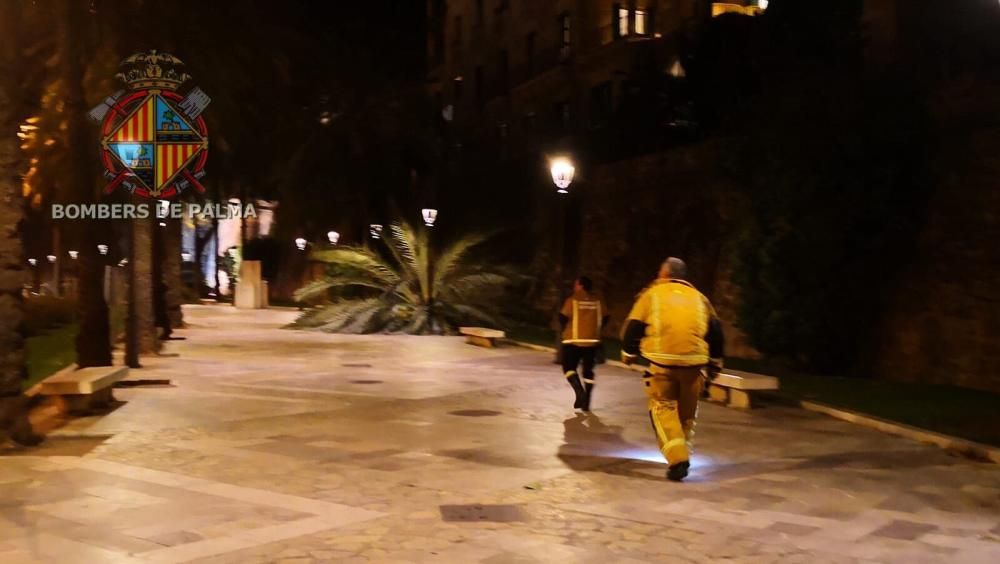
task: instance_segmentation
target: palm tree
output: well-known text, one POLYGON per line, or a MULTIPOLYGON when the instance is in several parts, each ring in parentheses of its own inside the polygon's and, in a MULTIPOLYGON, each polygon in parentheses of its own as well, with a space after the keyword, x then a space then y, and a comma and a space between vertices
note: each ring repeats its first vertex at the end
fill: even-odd
POLYGON ((17 172, 19 159, 19 146, 15 132, 18 126, 17 103, 17 92, 19 85, 17 66, 19 53, 16 48, 18 4, 14 2, 0 3, 0 273, 0 337, 0 442, 8 437, 21 444, 35 444, 40 439, 34 435, 27 419, 26 404, 22 392, 22 386, 26 373, 24 340, 20 330, 24 319, 23 284, 27 279, 20 229, 24 204, 17 172))
POLYGON ((364 247, 331 248, 312 253, 311 258, 327 264, 326 276, 307 285, 296 292, 296 300, 328 299, 328 304, 308 311, 295 322, 294 327, 318 329, 329 332, 362 333, 454 334, 457 326, 464 322, 473 321, 495 326, 500 322, 490 312, 492 306, 513 283, 515 276, 500 268, 468 261, 470 250, 488 240, 484 235, 466 236, 436 254, 430 245, 427 230, 416 231, 404 222, 392 225, 384 246, 388 257, 364 247))

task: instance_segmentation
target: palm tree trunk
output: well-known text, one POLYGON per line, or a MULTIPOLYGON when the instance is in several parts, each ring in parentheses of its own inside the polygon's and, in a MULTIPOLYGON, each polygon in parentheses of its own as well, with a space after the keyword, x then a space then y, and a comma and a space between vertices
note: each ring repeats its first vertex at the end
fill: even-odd
POLYGON ((166 219, 167 225, 165 232, 164 243, 165 260, 163 264, 164 272, 164 281, 166 285, 167 314, 172 328, 176 329, 185 327, 182 308, 183 297, 182 262, 181 258, 182 236, 182 227, 181 220, 175 219, 166 219))
MULTIPOLYGON (((87 108, 83 85, 84 74, 83 43, 81 32, 82 22, 88 21, 83 3, 67 2, 60 5, 58 36, 61 74, 65 84, 66 125, 69 144, 70 174, 67 179, 69 200, 75 203, 91 203, 97 200, 99 192, 95 180, 97 167, 88 156, 95 142, 90 130, 86 116, 87 108)), ((97 220, 88 220, 82 225, 72 225, 78 230, 75 238, 79 243, 79 282, 78 315, 80 326, 75 340, 77 363, 79 367, 108 366, 112 364, 109 311, 104 295, 104 262, 97 251, 95 234, 98 230, 97 220)), ((56 253, 62 261, 62 253, 56 253)))
POLYGON ((127 347, 126 355, 131 367, 138 367, 138 356, 144 354, 153 354, 158 352, 159 346, 155 324, 153 293, 152 250, 152 239, 153 219, 131 219, 130 233, 129 272, 129 313, 127 347))
POLYGON ((27 276, 21 238, 19 230, 24 211, 20 185, 17 180, 19 148, 16 136, 18 118, 14 104, 19 83, 16 70, 17 4, 13 2, 0 3, 0 443, 7 437, 24 444, 35 444, 39 439, 33 433, 27 418, 26 402, 22 393, 22 385, 26 376, 26 365, 24 341, 21 329, 25 311, 22 292, 27 276))

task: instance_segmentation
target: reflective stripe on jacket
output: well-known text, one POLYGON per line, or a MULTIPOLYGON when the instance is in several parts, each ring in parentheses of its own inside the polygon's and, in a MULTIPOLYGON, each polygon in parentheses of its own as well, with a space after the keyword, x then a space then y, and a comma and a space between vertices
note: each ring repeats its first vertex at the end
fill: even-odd
POLYGON ((600 300, 589 294, 575 294, 564 302, 560 314, 567 319, 562 335, 562 343, 580 346, 593 346, 600 343, 603 314, 603 305, 600 300))

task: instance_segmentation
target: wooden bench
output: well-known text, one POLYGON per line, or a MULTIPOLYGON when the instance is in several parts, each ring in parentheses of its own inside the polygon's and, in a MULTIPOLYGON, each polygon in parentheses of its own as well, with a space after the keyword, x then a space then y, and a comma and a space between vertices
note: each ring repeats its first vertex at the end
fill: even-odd
POLYGON ((479 346, 491 348, 496 347, 496 340, 505 338, 505 332, 499 330, 477 327, 459 327, 460 334, 465 335, 467 343, 479 346))
POLYGON ((732 370, 727 370, 717 376, 709 386, 708 392, 711 400, 725 403, 730 407, 742 409, 748 409, 752 408, 751 393, 761 391, 779 389, 779 382, 776 377, 732 370))
POLYGON ((123 366, 109 366, 78 369, 73 365, 42 381, 40 389, 42 395, 57 397, 61 402, 63 410, 69 413, 84 413, 96 409, 106 408, 114 399, 112 392, 114 384, 126 378, 128 374, 128 368, 123 366))

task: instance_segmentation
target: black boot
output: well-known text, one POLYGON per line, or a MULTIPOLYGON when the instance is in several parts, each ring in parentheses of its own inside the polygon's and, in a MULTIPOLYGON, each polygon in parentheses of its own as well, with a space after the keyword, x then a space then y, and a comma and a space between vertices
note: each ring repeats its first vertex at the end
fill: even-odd
POLYGON ((687 477, 690 464, 687 460, 670 466, 667 472, 666 476, 669 481, 679 482, 687 477))
POLYGON ((567 372, 567 380, 575 392, 575 396, 574 409, 584 409, 587 399, 586 392, 584 389, 576 372, 567 372))
POLYGON ((584 391, 584 401, 582 406, 582 410, 586 412, 590 412, 591 401, 592 397, 592 393, 594 388, 594 384, 586 383, 584 391))

